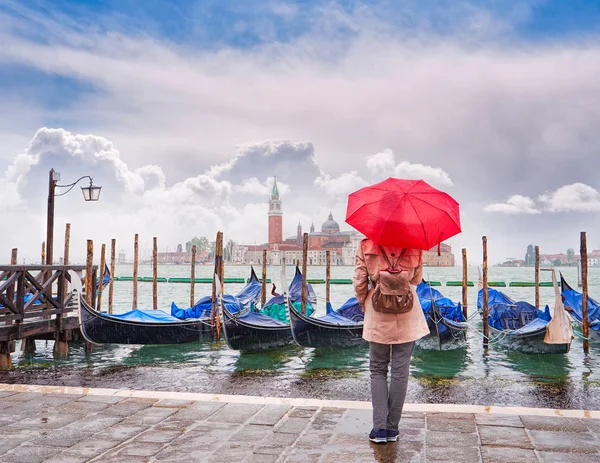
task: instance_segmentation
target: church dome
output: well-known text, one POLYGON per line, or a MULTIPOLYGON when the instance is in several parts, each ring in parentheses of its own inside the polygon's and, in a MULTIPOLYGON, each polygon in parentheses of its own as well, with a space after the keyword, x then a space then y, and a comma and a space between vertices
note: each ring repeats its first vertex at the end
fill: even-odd
POLYGON ((331 211, 328 218, 325 222, 324 222, 320 230, 324 233, 336 233, 340 231, 340 228, 338 223, 333 219, 331 211))

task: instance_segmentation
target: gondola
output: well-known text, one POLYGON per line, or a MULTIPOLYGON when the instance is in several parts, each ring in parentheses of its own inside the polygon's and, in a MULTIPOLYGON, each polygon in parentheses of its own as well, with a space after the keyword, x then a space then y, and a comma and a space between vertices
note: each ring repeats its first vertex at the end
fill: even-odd
MULTIPOLYGON (((300 300, 302 288, 302 274, 297 266, 296 273, 288 289, 288 297, 281 295, 273 297, 259 312, 249 309, 236 313, 232 312, 225 303, 222 310, 223 318, 223 329, 228 346, 234 350, 247 351, 254 351, 283 346, 294 343, 289 322, 267 315, 269 313, 274 313, 270 309, 285 305, 288 299, 294 302, 300 300)), ((312 304, 316 303, 316 296, 310 284, 306 283, 308 300, 312 304)))
MULTIPOLYGON (((173 302, 171 315, 161 310, 134 310, 121 314, 109 314, 95 311, 83 300, 80 309, 80 318, 81 330, 84 338, 90 342, 100 344, 178 344, 197 341, 206 338, 211 331, 210 312, 212 305, 210 296, 202 298, 192 309, 179 309, 173 302)), ((225 303, 229 305, 232 311, 241 310, 259 297, 261 285, 252 268, 250 282, 237 296, 225 296, 225 303)))
MULTIPOLYGON (((548 305, 543 311, 536 307, 524 301, 515 301, 500 291, 488 287, 488 322, 490 342, 527 354, 556 354, 567 353, 570 348, 570 343, 564 344, 550 344, 544 342, 548 324, 552 318, 548 305)), ((483 294, 482 283, 480 278, 477 305, 479 313, 483 316, 483 294)))
POLYGON ((81 301, 79 305, 80 329, 85 340, 92 343, 102 344, 178 344, 199 341, 207 332, 206 320, 200 319, 180 320, 160 310, 135 310, 121 314, 109 314, 97 311, 90 307, 84 299, 80 297, 81 301))
MULTIPOLYGON (((221 302, 228 308, 231 313, 236 313, 252 307, 258 300, 261 294, 262 286, 252 266, 248 284, 236 295, 224 295, 221 302)), ((173 301, 171 305, 171 316, 182 320, 189 319, 209 318, 212 312, 212 296, 204 296, 195 303, 193 307, 185 309, 179 308, 173 301)))
POLYGON ((362 338, 363 328, 362 320, 356 321, 343 315, 353 313, 358 309, 362 315, 362 309, 357 299, 353 297, 346 302, 338 311, 329 310, 326 315, 314 318, 302 314, 291 301, 288 301, 289 316, 292 334, 295 342, 302 347, 322 348, 327 347, 348 347, 367 344, 362 338))
MULTIPOLYGON (((581 293, 571 288, 561 273, 561 290, 563 302, 565 309, 581 332, 583 329, 583 324, 582 303, 583 297, 581 293)), ((600 304, 592 298, 588 297, 588 309, 589 331, 589 336, 590 342, 600 343, 600 304)))
POLYGON ((423 280, 416 288, 416 292, 429 328, 430 333, 417 341, 417 345, 423 349, 447 350, 464 347, 466 344, 466 333, 468 325, 464 316, 462 307, 460 303, 455 303, 450 299, 446 297, 439 291, 433 288, 423 280))

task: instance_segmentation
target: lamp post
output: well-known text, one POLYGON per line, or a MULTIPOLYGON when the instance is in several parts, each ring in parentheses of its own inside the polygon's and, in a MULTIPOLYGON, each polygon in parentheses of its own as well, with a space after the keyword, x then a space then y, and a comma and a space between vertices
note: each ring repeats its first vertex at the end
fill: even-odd
POLYGON ((82 179, 89 179, 89 186, 81 187, 83 195, 85 201, 98 201, 102 186, 94 186, 92 177, 88 176, 82 176, 72 184, 64 185, 60 185, 56 182, 60 181, 60 174, 52 168, 49 173, 49 190, 48 197, 47 220, 46 256, 46 265, 52 265, 53 261, 53 240, 54 218, 54 203, 55 197, 65 195, 71 191, 82 179), (56 194, 55 189, 58 188, 69 188, 62 193, 56 194))

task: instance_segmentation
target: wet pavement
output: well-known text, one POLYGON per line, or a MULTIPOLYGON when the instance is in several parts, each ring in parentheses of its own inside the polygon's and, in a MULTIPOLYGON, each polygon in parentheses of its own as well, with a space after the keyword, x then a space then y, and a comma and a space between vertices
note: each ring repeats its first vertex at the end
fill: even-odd
POLYGON ((368 442, 367 434, 371 426, 371 411, 368 403, 234 396, 98 389, 0 385, 0 461, 5 463, 156 462, 278 462, 462 462, 600 462, 600 412, 529 409, 504 409, 489 407, 408 404, 401 421, 400 440, 396 443, 377 445, 368 442))

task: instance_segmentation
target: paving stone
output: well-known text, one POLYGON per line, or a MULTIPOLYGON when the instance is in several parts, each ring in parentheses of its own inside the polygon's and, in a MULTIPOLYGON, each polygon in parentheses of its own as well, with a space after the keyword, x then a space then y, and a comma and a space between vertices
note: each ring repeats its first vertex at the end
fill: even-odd
MULTIPOLYGON (((305 452, 299 449, 294 449, 290 454, 285 457, 284 463, 319 463, 320 459, 323 454, 319 451, 305 452)), ((258 463, 261 460, 257 460, 258 463)))
POLYGON ((348 434, 355 434, 364 435, 370 431, 372 427, 372 410, 348 410, 341 418, 335 430, 338 432, 348 434))
POLYGON ((474 420, 450 418, 443 416, 437 416, 428 416, 426 420, 426 425, 428 430, 437 431, 461 433, 471 433, 476 432, 476 425, 474 420))
POLYGON ((588 428, 582 420, 577 418, 556 417, 536 416, 521 416, 522 421, 527 429, 536 430, 555 431, 578 432, 589 432, 588 428))
POLYGON ((326 432, 318 432, 310 431, 300 435, 300 437, 295 441, 294 447, 298 449, 305 449, 303 450, 312 449, 312 450, 319 449, 325 449, 334 434, 326 432))
POLYGON ((87 414, 92 413, 98 412, 107 408, 111 405, 103 402, 85 402, 72 401, 55 408, 56 412, 64 413, 77 413, 82 412, 87 414))
POLYGON ((263 408, 263 405, 244 404, 228 403, 208 418, 208 421, 213 421, 227 423, 243 423, 249 419, 263 408))
POLYGON ((120 422, 125 418, 117 416, 107 416, 100 412, 100 413, 91 415, 77 421, 71 423, 62 429, 70 429, 74 428, 94 432, 99 432, 107 428, 115 425, 120 422))
POLYGON ((124 445, 117 450, 108 454, 107 457, 120 456, 130 456, 149 457, 155 455, 161 451, 164 447, 164 445, 160 443, 148 442, 131 442, 124 445))
POLYGON ((57 447, 63 447, 65 448, 70 447, 83 440, 90 437, 92 433, 88 431, 75 428, 70 428, 68 429, 63 428, 56 430, 52 430, 35 439, 31 444, 35 445, 57 447))
POLYGON ((2 398, 2 403, 20 402, 20 403, 28 401, 34 399, 38 399, 40 395, 39 393, 29 392, 23 392, 19 393, 16 393, 2 398))
POLYGON ((399 423, 399 428, 400 430, 405 429, 424 429, 425 427, 425 419, 423 418, 402 418, 400 422, 399 423))
POLYGON ((181 420, 175 419, 173 414, 172 416, 161 422, 155 426, 155 429, 160 430, 185 432, 187 430, 194 427, 198 423, 193 420, 181 420))
POLYGON ((218 452, 211 455, 206 461, 210 463, 224 463, 239 462, 253 454, 248 451, 236 451, 234 452, 218 452))
POLYGON ((339 463, 343 462, 362 463, 372 463, 376 462, 376 461, 372 454, 359 454, 352 452, 343 452, 339 453, 327 453, 323 458, 322 463, 339 463))
POLYGON ((162 399, 152 405, 155 407, 179 408, 183 408, 187 407, 195 401, 188 400, 166 399, 162 399))
POLYGON ((93 436, 100 439, 104 439, 116 441, 123 441, 128 440, 149 429, 149 426, 132 426, 118 424, 108 428, 96 434, 93 436))
POLYGON ((151 404, 146 403, 132 402, 122 401, 112 405, 104 410, 104 413, 114 416, 118 416, 127 417, 131 416, 140 411, 151 407, 151 404))
POLYGON ((123 397, 104 395, 86 395, 76 400, 76 402, 96 402, 110 404, 115 404, 125 400, 123 397))
POLYGON ((184 452, 200 451, 200 453, 212 452, 216 447, 224 442, 231 437, 231 435, 241 428, 224 428, 214 427, 212 424, 207 427, 200 427, 188 432, 174 440, 170 444, 161 454, 165 459, 169 459, 178 452, 184 452))
POLYGON ((574 433, 534 430, 528 431, 535 449, 539 451, 558 451, 578 453, 585 453, 592 454, 597 453, 600 448, 600 441, 590 433, 574 433))
POLYGON ((144 397, 129 397, 124 400, 123 403, 132 403, 145 404, 152 405, 158 402, 160 400, 159 399, 144 397))
POLYGON ((437 447, 448 448, 456 446, 465 447, 474 447, 479 445, 479 440, 477 434, 458 433, 448 432, 428 431, 426 435, 426 444, 428 450, 433 447, 437 447))
POLYGON ((318 408, 316 407, 294 407, 289 413, 289 417, 296 418, 310 418, 317 412, 318 408))
POLYGON ((250 424, 267 425, 272 426, 276 424, 292 407, 285 405, 268 405, 261 410, 250 420, 250 424))
MULTIPOLYGON (((119 455, 112 457, 108 458, 102 455, 101 460, 93 460, 94 462, 103 463, 146 463, 150 461, 149 457, 139 456, 132 456, 119 455)), ((185 460, 188 461, 203 461, 201 460, 185 460)))
POLYGON ((2 463, 37 463, 45 461, 60 452, 60 448, 45 446, 37 446, 25 444, 15 448, 1 456, 2 463))
POLYGON ((271 427, 260 425, 254 425, 250 424, 245 426, 239 431, 231 437, 230 441, 237 442, 259 442, 272 432, 271 427))
POLYGON ((135 438, 136 443, 137 442, 167 443, 170 442, 180 436, 183 432, 171 431, 160 431, 153 429, 146 432, 135 438))
POLYGON ((489 426, 482 426, 478 426, 478 429, 482 445, 490 445, 506 447, 515 447, 527 449, 534 449, 524 429, 513 427, 489 426))
POLYGON ((62 452, 51 458, 47 460, 44 460, 44 463, 83 463, 89 461, 89 457, 79 456, 75 455, 64 452, 62 452))
POLYGON ((593 462, 600 461, 600 454, 595 455, 591 454, 579 454, 575 453, 559 452, 539 451, 537 453, 540 462, 545 463, 588 463, 593 462))
POLYGON ((426 413, 427 418, 431 418, 431 417, 435 418, 458 419, 473 421, 475 417, 475 415, 471 413, 456 413, 436 412, 426 413))
POLYGON ((68 451, 69 454, 74 454, 80 456, 84 456, 90 458, 95 457, 118 445, 120 442, 96 438, 92 437, 81 442, 69 448, 68 451))
POLYGON ((523 428, 524 426, 519 416, 511 415, 489 414, 476 414, 475 416, 476 424, 479 425, 497 426, 510 427, 516 427, 523 428))
MULTIPOLYGON (((188 447, 189 448, 183 448, 177 447, 175 448, 168 446, 153 457, 153 461, 157 461, 163 463, 200 462, 204 462, 208 460, 212 454, 212 450, 201 449, 188 447)), ((115 463, 122 463, 118 460, 115 460, 115 463)), ((104 460, 100 463, 106 463, 104 460)), ((232 461, 238 461, 237 459, 232 461)))
POLYGON ((225 403, 215 402, 195 402, 191 405, 178 411, 171 419, 184 420, 189 419, 199 421, 207 419, 225 406, 225 403))
MULTIPOLYGON (((6 452, 13 449, 18 446, 22 444, 24 441, 20 439, 7 438, 3 435, 0 440, 0 455, 1 455, 6 452)), ((0 460, 1 462, 1 457, 0 460)))
POLYGON ((310 430, 315 430, 321 432, 334 431, 338 425, 343 414, 341 413, 322 410, 315 417, 310 424, 309 427, 310 430))
POLYGON ((275 463, 279 456, 275 455, 257 454, 253 454, 244 460, 244 463, 275 463))
POLYGON ((310 420, 307 418, 289 418, 288 420, 282 421, 280 425, 273 430, 277 433, 300 434, 306 427, 309 423, 310 420))
POLYGON ((0 398, 4 399, 5 398, 16 394, 16 392, 6 391, 0 391, 0 398))
POLYGON ((122 421, 123 424, 130 425, 152 425, 157 424, 170 416, 179 410, 175 408, 156 408, 152 407, 140 411, 122 421))
POLYGON ((441 462, 480 463, 480 455, 479 448, 475 447, 434 447, 430 448, 428 447, 426 452, 427 454, 427 463, 441 462))
POLYGON ((531 449, 526 449, 510 447, 494 447, 482 446, 481 449, 482 459, 483 463, 538 463, 538 459, 533 450, 531 449))
POLYGON ((65 426, 79 420, 85 416, 85 414, 78 414, 76 415, 72 414, 49 412, 51 413, 45 413, 37 414, 32 417, 21 420, 13 424, 12 426, 21 428, 32 429, 54 429, 65 426))
POLYGON ((259 453, 278 455, 282 453, 286 449, 294 444, 298 436, 295 434, 278 433, 270 432, 258 445, 254 452, 259 453))
MULTIPOLYGON (((403 429, 399 431, 398 441, 403 443, 410 442, 425 442, 426 436, 426 431, 423 429, 403 429)), ((365 431, 364 436, 367 436, 367 433, 365 431)))

